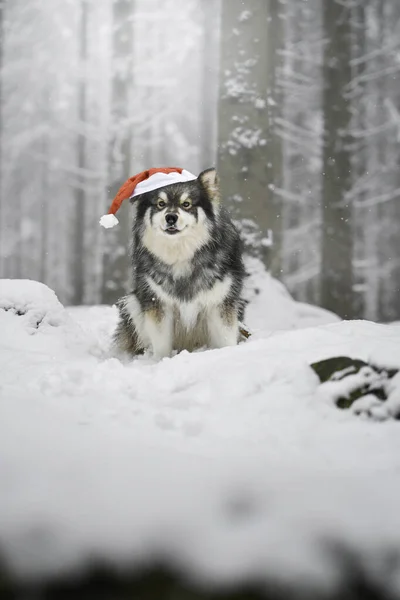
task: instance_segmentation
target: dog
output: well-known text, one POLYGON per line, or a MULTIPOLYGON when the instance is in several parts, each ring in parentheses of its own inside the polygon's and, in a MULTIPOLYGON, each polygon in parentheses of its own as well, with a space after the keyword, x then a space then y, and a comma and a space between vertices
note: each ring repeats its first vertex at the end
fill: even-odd
POLYGON ((218 348, 236 345, 240 339, 240 324, 243 320, 245 304, 242 294, 245 271, 242 255, 242 243, 238 232, 221 200, 216 170, 211 168, 204 171, 193 181, 175 183, 140 195, 133 199, 132 262, 133 291, 118 301, 119 320, 114 337, 114 344, 118 351, 134 356, 149 350, 156 359, 171 356, 172 352, 184 350, 192 351, 203 347, 218 348))

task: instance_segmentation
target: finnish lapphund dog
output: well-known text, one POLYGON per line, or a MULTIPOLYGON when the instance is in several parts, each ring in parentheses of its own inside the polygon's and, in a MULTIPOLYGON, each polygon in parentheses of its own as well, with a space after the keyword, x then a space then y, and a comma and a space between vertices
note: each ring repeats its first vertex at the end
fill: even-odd
POLYGON ((241 338, 240 325, 243 319, 245 302, 241 296, 245 274, 240 236, 226 209, 221 203, 216 171, 212 168, 204 171, 195 180, 176 183, 138 196, 132 201, 133 207, 132 274, 133 291, 118 301, 119 321, 114 338, 116 349, 134 356, 149 350, 157 360, 171 355, 174 350, 180 351, 184 349, 190 351, 204 347, 217 348, 236 345, 241 338))

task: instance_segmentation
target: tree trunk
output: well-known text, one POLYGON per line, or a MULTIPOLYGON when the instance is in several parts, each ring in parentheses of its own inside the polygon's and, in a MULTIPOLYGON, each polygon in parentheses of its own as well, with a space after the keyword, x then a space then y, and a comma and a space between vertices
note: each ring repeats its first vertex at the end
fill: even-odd
POLYGON ((352 233, 352 212, 350 202, 346 197, 352 186, 350 151, 349 146, 349 129, 351 117, 351 106, 349 98, 345 95, 351 81, 351 8, 338 0, 330 0, 323 3, 323 22, 325 45, 323 71, 324 77, 323 104, 324 128, 322 217, 321 303, 324 307, 337 313, 343 318, 353 318, 353 281, 352 258, 353 254, 352 233))
MULTIPOLYGON (((110 203, 123 182, 130 176, 131 160, 131 127, 129 122, 130 112, 130 93, 132 84, 133 68, 133 46, 132 39, 133 31, 132 20, 134 12, 134 0, 115 0, 113 7, 113 65, 111 121, 111 133, 109 157, 110 197, 110 203)), ((103 262, 103 272, 102 301, 107 304, 112 304, 122 295, 126 292, 129 285, 129 250, 131 229, 129 203, 124 202, 118 214, 119 224, 116 228, 105 232, 106 241, 103 262)))
MULTIPOLYGON (((356 205, 353 214, 353 235, 354 239, 353 252, 354 259, 353 264, 354 270, 353 301, 354 315, 358 318, 371 318, 376 306, 376 300, 374 292, 374 282, 371 278, 372 266, 371 261, 376 260, 376 249, 373 237, 374 231, 371 227, 371 213, 361 207, 366 195, 364 188, 353 195, 356 205), (373 248, 373 255, 370 254, 373 248)), ((366 131, 368 127, 368 91, 366 83, 362 81, 357 84, 353 100, 354 104, 352 127, 357 131, 363 133, 362 137, 356 137, 352 142, 352 160, 355 185, 365 177, 368 171, 368 141, 366 131)), ((361 78, 365 75, 367 63, 364 59, 368 52, 367 37, 367 6, 363 3, 353 6, 354 42, 352 52, 352 58, 355 62, 352 74, 353 78, 361 78)), ((372 227, 376 227, 376 223, 373 219, 372 227)))
POLYGON ((267 92, 267 98, 269 130, 268 143, 269 154, 267 166, 269 179, 268 184, 269 193, 268 202, 271 206, 270 223, 271 238, 272 244, 266 257, 268 267, 273 276, 282 279, 283 249, 283 205, 280 193, 283 187, 283 143, 277 129, 276 120, 283 116, 283 100, 282 85, 283 61, 281 51, 285 45, 284 15, 285 5, 279 0, 269 0, 269 6, 270 14, 268 20, 268 29, 267 33, 268 47, 267 53, 269 78, 267 92))
POLYGON ((75 305, 82 304, 84 299, 84 258, 85 206, 85 179, 83 175, 83 171, 85 167, 86 133, 85 127, 86 123, 86 91, 87 52, 88 4, 88 0, 81 0, 80 41, 79 58, 80 56, 80 75, 78 91, 78 121, 79 131, 77 141, 77 164, 80 175, 76 184, 75 194, 74 213, 71 254, 71 270, 72 292, 71 302, 75 305))
MULTIPOLYGON (((373 320, 378 320, 382 318, 384 302, 382 296, 384 275, 382 271, 385 260, 383 249, 384 245, 384 239, 387 233, 385 225, 389 225, 385 220, 387 206, 372 205, 368 207, 368 218, 367 239, 369 274, 367 292, 367 307, 366 318, 373 320)), ((386 157, 387 149, 390 142, 386 133, 382 132, 380 134, 370 137, 370 153, 371 169, 378 174, 366 195, 368 201, 368 195, 379 195, 390 190, 385 172, 387 168, 386 157)), ((371 81, 367 87, 367 95, 370 100, 372 113, 369 126, 375 128, 381 127, 387 119, 386 103, 387 91, 386 78, 382 77, 378 82, 371 81)), ((378 0, 371 3, 377 30, 377 37, 376 44, 378 48, 383 48, 385 43, 384 0, 378 0)), ((387 55, 383 53, 371 61, 374 69, 384 70, 387 65, 387 55)))
MULTIPOLYGON (((390 200, 375 207, 376 218, 379 225, 378 252, 378 271, 376 275, 378 282, 378 319, 385 322, 394 321, 400 319, 400 305, 399 301, 400 281, 400 263, 399 252, 394 250, 398 246, 400 222, 399 196, 397 192, 390 200)), ((380 193, 389 193, 399 188, 398 150, 399 144, 399 135, 395 136, 392 128, 390 132, 381 132, 377 144, 380 180, 378 184, 380 193), (394 171, 392 158, 397 156, 394 162, 394 171)), ((399 11, 396 3, 385 0, 377 0, 376 15, 378 34, 378 47, 383 48, 391 43, 390 33, 398 31, 399 11)), ((395 106, 399 106, 398 83, 398 78, 383 76, 379 81, 377 91, 378 98, 377 107, 380 125, 384 124, 390 118, 387 107, 391 100, 395 106)), ((390 65, 391 58, 386 52, 377 59, 377 69, 381 72, 390 65)))
MULTIPOLYGON (((391 245, 389 250, 392 254, 393 260, 393 266, 390 274, 391 296, 392 305, 389 320, 400 321, 400 304, 399 300, 400 290, 400 262, 399 239, 400 217, 400 195, 398 192, 396 197, 391 203, 392 207, 391 224, 392 228, 391 245)), ((394 178, 393 185, 395 189, 400 189, 400 170, 398 166, 400 158, 399 154, 400 130, 400 112, 398 112, 397 136, 394 142, 394 150, 397 154, 396 166, 394 174, 394 178)), ((394 26, 395 35, 398 35, 400 24, 400 7, 398 1, 391 2, 391 9, 389 17, 394 26)), ((391 82, 392 88, 392 96, 396 106, 400 108, 400 94, 399 85, 400 77, 398 73, 397 76, 392 78, 391 82)))
POLYGON ((223 0, 222 8, 221 59, 221 72, 219 114, 219 170, 222 191, 234 216, 253 221, 264 237, 272 230, 274 244, 265 259, 274 275, 281 275, 281 201, 274 191, 281 186, 281 145, 274 128, 275 113, 279 106, 276 97, 277 48, 282 39, 282 24, 278 0, 254 0, 245 11, 242 0, 223 0))

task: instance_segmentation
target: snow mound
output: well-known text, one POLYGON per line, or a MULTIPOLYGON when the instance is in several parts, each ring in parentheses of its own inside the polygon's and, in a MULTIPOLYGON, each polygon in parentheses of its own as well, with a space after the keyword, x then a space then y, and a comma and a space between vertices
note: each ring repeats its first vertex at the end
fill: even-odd
MULTIPOLYGON (((52 574, 92 564, 93 557, 115 564, 140 566, 145 561, 163 559, 208 581, 233 583, 249 579, 282 581, 330 588, 340 581, 341 571, 335 550, 340 547, 359 560, 387 590, 400 590, 400 513, 397 506, 400 492, 400 423, 393 421, 374 423, 319 397, 320 380, 309 364, 335 356, 350 356, 376 365, 390 359, 392 368, 400 368, 400 328, 363 322, 344 322, 321 325, 317 314, 318 326, 256 336, 238 347, 179 355, 157 362, 146 356, 124 364, 102 352, 116 321, 116 311, 105 306, 65 311, 51 292, 29 282, 0 283, 2 302, 0 344, 0 545, 2 556, 19 575, 52 574), (37 329, 31 324, 19 328, 25 315, 18 316, 17 307, 36 306, 45 317, 37 329), (60 320, 56 327, 45 322, 54 309, 60 320)), ((391 379, 391 395, 400 385, 397 375, 391 379)), ((263 330, 262 316, 254 313, 263 330)))
POLYGON ((4 342, 9 352, 51 352, 57 354, 73 347, 82 350, 84 345, 89 352, 89 345, 94 341, 88 338, 85 343, 83 339, 83 331, 72 319, 53 291, 44 284, 31 280, 20 280, 0 279, 0 328, 4 342))
POLYGON ((45 285, 36 281, 26 280, 20 280, 2 279, 0 282, 0 310, 7 311, 14 315, 20 316, 26 330, 33 334, 41 327, 47 326, 56 327, 65 323, 66 315, 63 305, 59 301, 55 293, 45 285))
POLYGON ((255 337, 265 337, 265 334, 271 331, 295 329, 332 323, 340 321, 339 317, 333 313, 322 308, 295 301, 282 283, 272 277, 266 270, 262 262, 255 257, 247 256, 245 260, 245 266, 249 276, 245 284, 245 297, 249 304, 246 310, 246 323, 252 331, 255 337))

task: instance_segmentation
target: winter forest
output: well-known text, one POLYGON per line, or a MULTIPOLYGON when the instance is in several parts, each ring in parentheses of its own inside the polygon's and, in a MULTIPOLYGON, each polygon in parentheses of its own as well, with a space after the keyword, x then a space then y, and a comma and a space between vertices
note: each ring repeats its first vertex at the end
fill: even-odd
POLYGON ((48 284, 65 304, 113 304, 129 285, 128 249, 130 236, 129 208, 121 209, 120 226, 106 232, 98 224, 123 180, 145 168, 177 165, 196 173, 216 164, 223 195, 241 231, 247 252, 259 257, 273 276, 282 281, 296 299, 324 307, 345 318, 361 318, 384 322, 400 320, 400 1, 390 0, 2 0, 0 7, 1 37, 1 125, 0 278, 31 278, 48 284))

